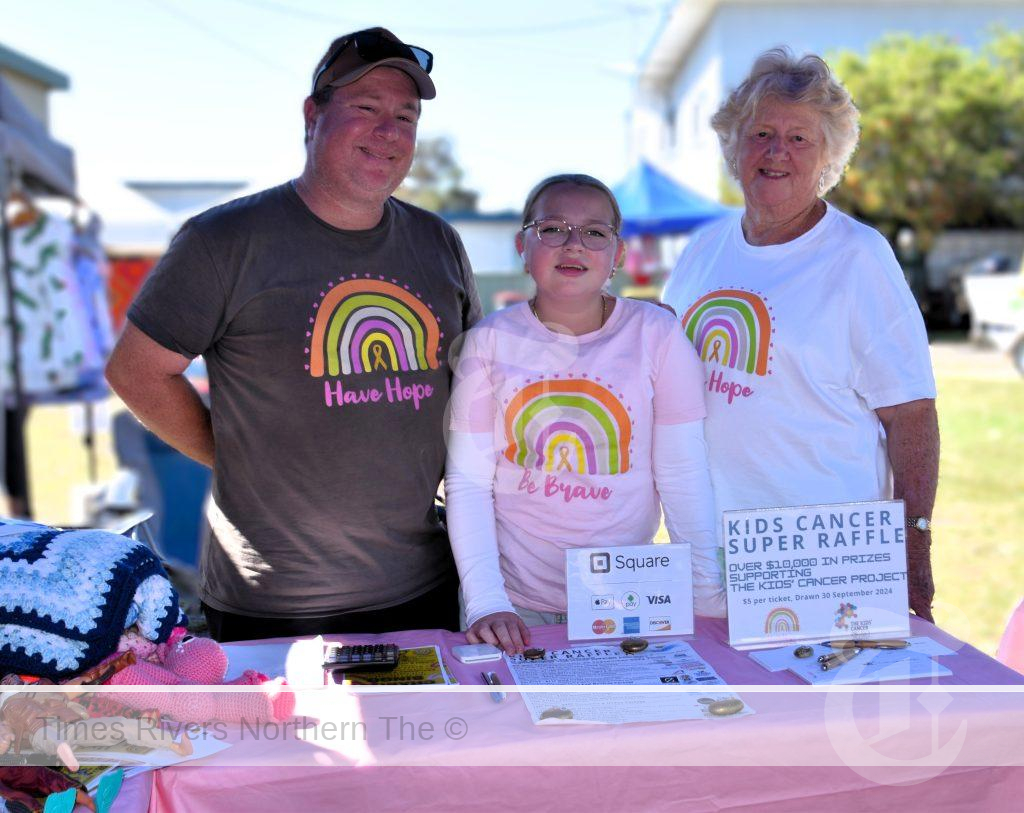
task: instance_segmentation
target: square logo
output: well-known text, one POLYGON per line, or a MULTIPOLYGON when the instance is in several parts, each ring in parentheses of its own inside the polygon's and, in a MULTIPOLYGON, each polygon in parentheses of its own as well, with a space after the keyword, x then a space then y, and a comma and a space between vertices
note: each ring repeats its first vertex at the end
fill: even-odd
POLYGON ((639 617, 623 617, 623 630, 624 634, 639 634, 640 628, 640 621, 639 617))
POLYGON ((610 573, 610 556, 607 552, 590 553, 590 572, 597 574, 610 573))

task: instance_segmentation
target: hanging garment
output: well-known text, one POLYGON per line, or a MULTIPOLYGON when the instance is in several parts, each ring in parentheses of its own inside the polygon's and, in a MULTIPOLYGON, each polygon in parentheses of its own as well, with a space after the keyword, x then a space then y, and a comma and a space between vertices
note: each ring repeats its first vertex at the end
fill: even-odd
POLYGON ((87 366, 102 368, 110 354, 115 342, 108 292, 109 267, 99 237, 100 220, 94 214, 85 228, 74 232, 72 247, 72 258, 78 295, 81 305, 80 311, 83 337, 87 346, 87 366))
MULTIPOLYGON (((10 279, 12 287, 15 323, 18 327, 22 390, 28 396, 34 398, 76 388, 79 384, 85 356, 81 326, 75 315, 76 299, 73 293, 71 253, 73 231, 71 223, 41 212, 35 221, 10 229, 11 260, 10 279)), ((0 388, 9 395, 14 390, 13 363, 6 291, 7 275, 0 282, 0 311, 5 329, 0 330, 0 388)))

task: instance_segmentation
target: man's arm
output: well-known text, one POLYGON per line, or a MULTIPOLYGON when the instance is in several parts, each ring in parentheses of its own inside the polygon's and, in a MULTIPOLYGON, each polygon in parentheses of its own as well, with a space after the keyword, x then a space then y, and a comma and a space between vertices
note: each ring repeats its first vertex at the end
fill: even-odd
MULTIPOLYGON (((931 517, 937 489, 940 447, 937 414, 934 399, 923 399, 887 407, 877 408, 876 412, 886 432, 889 458, 894 478, 894 497, 905 501, 907 517, 931 517)), ((933 622, 931 608, 934 592, 930 555, 931 533, 908 528, 907 535, 908 580, 910 608, 919 616, 933 622)))
POLYGON ((106 377, 113 390, 140 421, 160 438, 187 456, 211 468, 214 460, 214 444, 210 414, 196 390, 183 374, 190 362, 188 358, 163 347, 128 321, 123 333, 116 345, 106 367, 106 377))

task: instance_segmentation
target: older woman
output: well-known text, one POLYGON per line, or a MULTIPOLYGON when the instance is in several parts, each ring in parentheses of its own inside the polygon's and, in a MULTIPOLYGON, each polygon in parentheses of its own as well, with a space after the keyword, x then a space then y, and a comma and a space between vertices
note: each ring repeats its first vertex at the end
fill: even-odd
POLYGON ((910 607, 920 616, 931 621, 930 517, 936 491, 939 449, 934 382, 922 318, 889 245, 876 231, 828 205, 822 198, 838 182, 858 140, 858 112, 847 93, 818 56, 795 57, 786 49, 774 49, 759 56, 746 80, 732 93, 712 119, 728 168, 743 189, 745 207, 741 214, 717 222, 691 240, 669 281, 663 297, 679 314, 706 367, 706 433, 718 510, 899 498, 906 503, 910 607))

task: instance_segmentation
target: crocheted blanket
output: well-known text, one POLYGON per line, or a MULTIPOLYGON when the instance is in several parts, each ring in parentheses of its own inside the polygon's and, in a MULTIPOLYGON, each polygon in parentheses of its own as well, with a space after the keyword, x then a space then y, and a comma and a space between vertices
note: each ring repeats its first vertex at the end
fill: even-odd
POLYGON ((0 520, 0 671, 32 674, 55 680, 65 679, 91 667, 115 651, 123 631, 134 623, 145 638, 159 643, 166 641, 175 626, 187 622, 178 605, 178 595, 156 555, 144 545, 113 532, 98 530, 65 530, 28 523, 0 520))

